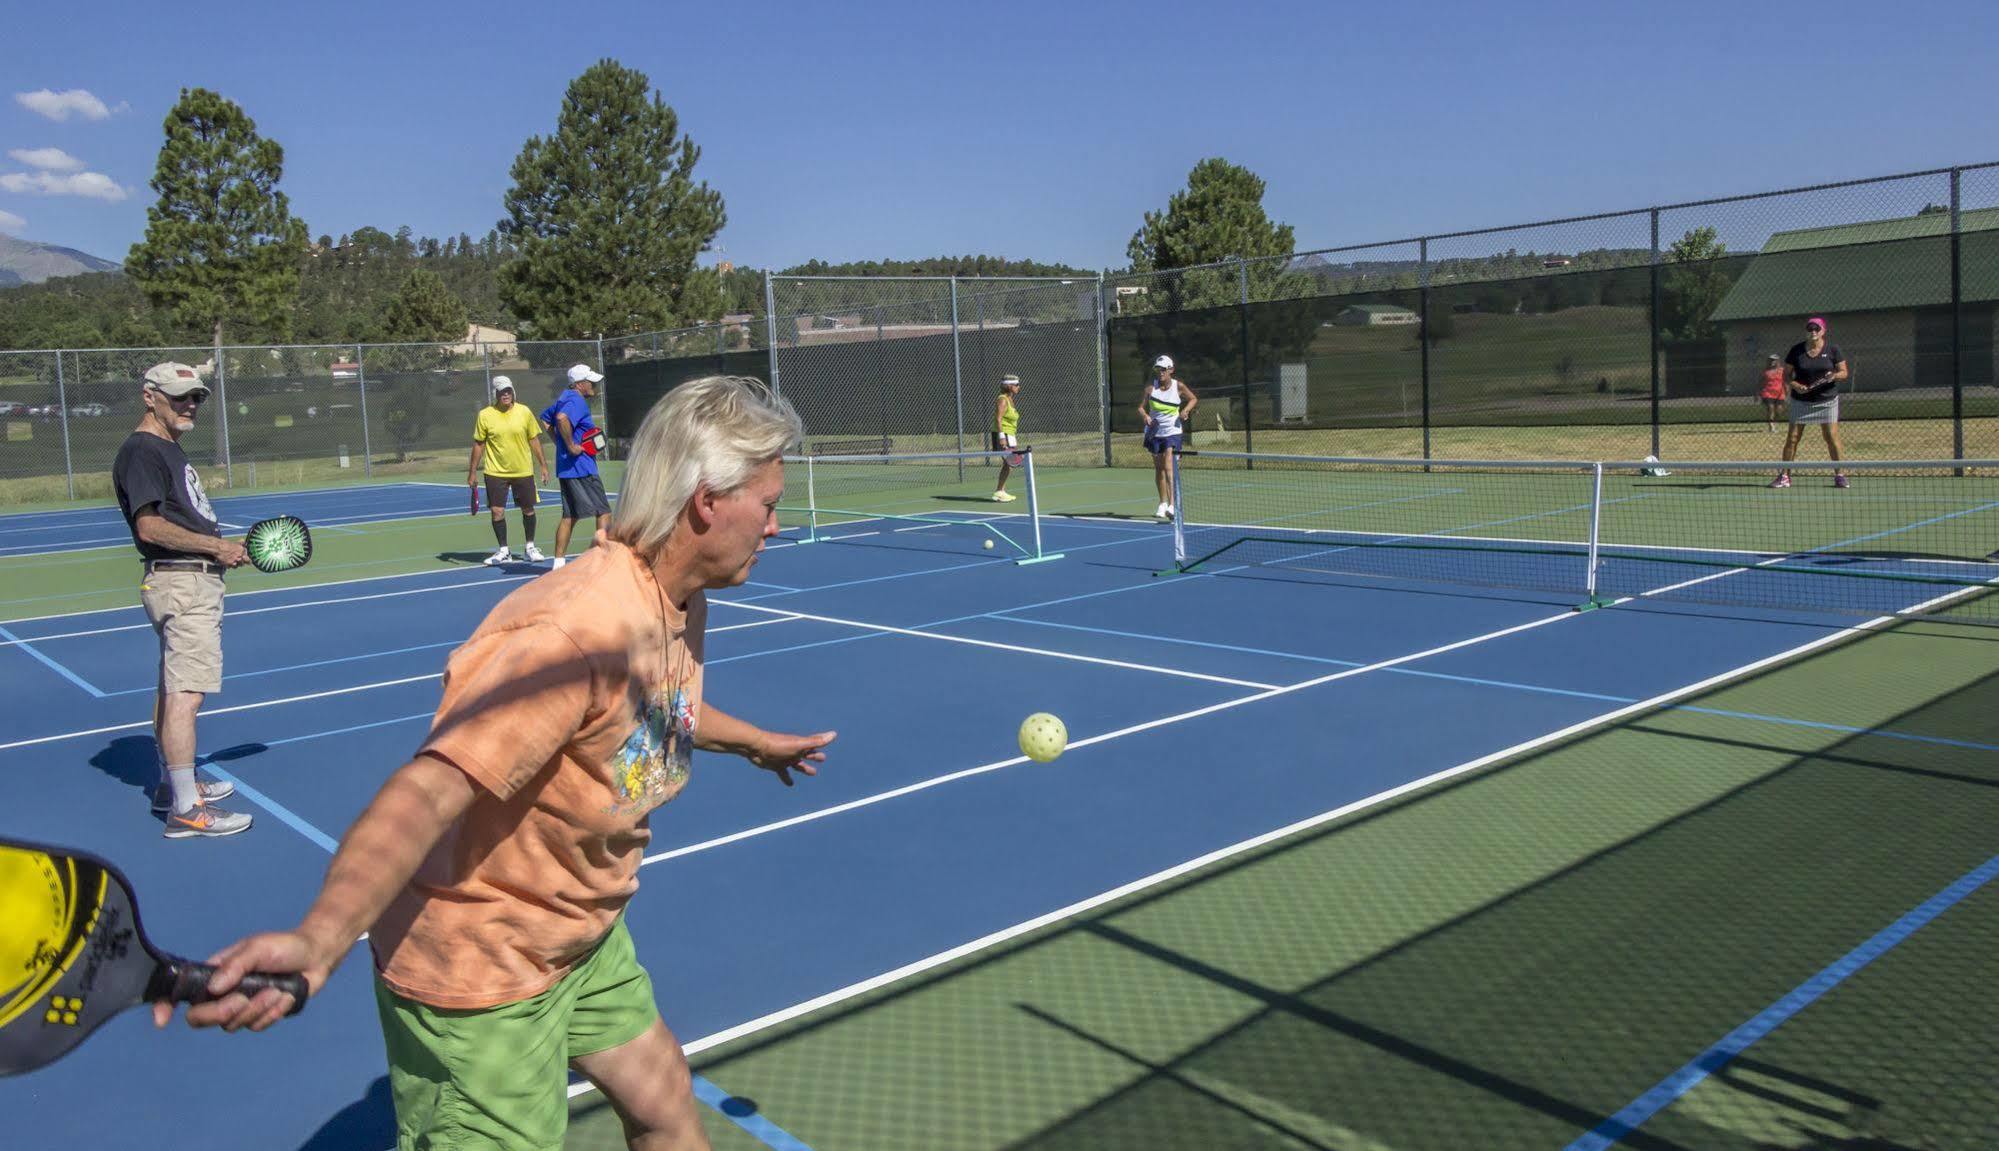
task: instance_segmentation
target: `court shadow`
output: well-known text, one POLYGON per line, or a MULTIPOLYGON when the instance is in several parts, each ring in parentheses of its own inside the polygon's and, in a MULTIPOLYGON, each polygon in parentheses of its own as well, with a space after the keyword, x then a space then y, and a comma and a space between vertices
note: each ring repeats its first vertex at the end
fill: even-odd
POLYGON ((362 1098, 350 1104, 332 1116, 299 1147, 299 1151, 348 1151, 355 1148, 382 1148, 395 1146, 397 1137, 393 1104, 386 1076, 379 1076, 371 1083, 362 1098))
MULTIPOLYGON (((436 558, 444 563, 461 566, 482 566, 484 562, 492 553, 488 551, 438 552, 436 558)), ((529 572, 544 570, 543 565, 517 558, 501 564, 492 565, 496 570, 513 573, 529 572)))
POLYGON ((112 741, 89 759, 91 765, 119 782, 147 794, 158 779, 159 771, 155 740, 150 736, 124 736, 112 741))

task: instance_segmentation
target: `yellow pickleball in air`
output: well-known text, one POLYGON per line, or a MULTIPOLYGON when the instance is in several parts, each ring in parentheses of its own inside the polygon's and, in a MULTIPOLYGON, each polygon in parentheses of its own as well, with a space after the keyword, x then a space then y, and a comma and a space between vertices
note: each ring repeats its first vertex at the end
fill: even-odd
POLYGON ((1066 727, 1060 719, 1049 713, 1034 713, 1024 720, 1018 734, 1019 745, 1023 753, 1036 763, 1049 763, 1059 757, 1066 748, 1068 737, 1066 727))

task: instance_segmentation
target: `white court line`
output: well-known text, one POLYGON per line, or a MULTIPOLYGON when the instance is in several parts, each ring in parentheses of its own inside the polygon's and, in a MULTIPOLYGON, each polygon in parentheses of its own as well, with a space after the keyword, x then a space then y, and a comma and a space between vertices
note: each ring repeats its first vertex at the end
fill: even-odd
MULTIPOLYGON (((1044 649, 973 638, 799 612, 786 612, 790 617, 864 630, 974 646, 1177 677, 1266 690, 1282 690, 1276 685, 1178 669, 1091 656, 1051 649, 1044 649)), ((715 600, 710 602, 751 611, 776 612, 781 610, 744 602, 715 600)))
MULTIPOLYGON (((224 619, 310 607, 336 605, 525 581, 537 577, 529 575, 503 576, 430 587, 299 602, 233 611, 225 611, 224 619)), ((0 647, 139 630, 152 630, 153 625, 148 622, 29 637, 13 640, 0 640, 0 647)), ((310 587, 329 585, 304 585, 310 587)), ((22 621, 6 621, 11 624, 22 621)))
POLYGON ((719 627, 712 627, 705 629, 704 635, 792 622, 805 617, 787 613, 781 618, 767 619, 744 623, 719 627))
MULTIPOLYGON (((868 993, 1297 834, 1383 802, 1698 693, 1892 622, 1896 616, 1882 616, 1692 683, 1613 710, 1224 847, 938 953, 686 1043, 683 1049, 693 1055, 868 993)), ((646 864, 759 834, 767 829, 760 828, 647 858, 646 864)), ((830 810, 827 814, 935 784, 929 781, 830 810)), ((1025 762, 1022 757, 940 778, 945 781, 1025 762)), ((571 1099, 594 1089, 587 1081, 568 1088, 571 1099)), ((1265 697, 1254 696, 1191 714, 1202 714, 1265 697)), ((819 816, 815 813, 768 826, 773 829, 819 816)), ((1178 721, 1181 717, 1170 717, 1132 730, 1178 721)), ((1084 742, 1098 742, 1124 733, 1114 732, 1084 742)), ((1549 620, 1522 625, 1531 628, 1549 620)), ((1472 644, 1490 636, 1461 642, 1472 644)))
MULTIPOLYGON (((202 711, 203 718, 299 702, 350 694, 380 688, 398 686, 442 678, 441 672, 329 690, 313 693, 202 711)), ((0 744, 1 751, 120 731, 152 727, 152 719, 14 741, 0 744)))
MULTIPOLYGON (((1567 619, 1582 618, 1584 613, 1569 611, 1371 664, 1343 670, 1290 685, 1271 687, 1258 693, 1201 707, 1070 742, 1068 751, 1200 717, 1444 653, 1567 619)), ((950 782, 1029 762, 1024 754, 942 775, 844 803, 643 858, 645 865, 706 850, 932 788, 950 782)))

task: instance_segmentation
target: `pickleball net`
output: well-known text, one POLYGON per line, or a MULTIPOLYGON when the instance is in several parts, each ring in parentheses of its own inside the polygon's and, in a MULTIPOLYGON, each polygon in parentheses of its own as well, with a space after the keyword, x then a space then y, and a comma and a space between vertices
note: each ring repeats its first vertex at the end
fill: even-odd
POLYGON ((1349 580, 1466 585, 1567 595, 1584 608, 1638 599, 1815 613, 1917 616, 1999 625, 1999 565, 1989 558, 1999 551, 1999 460, 1803 462, 1511 461, 1368 459, 1192 451, 1183 454, 1177 482, 1174 570, 1215 574, 1316 576, 1349 580))
POLYGON ((785 457, 788 491, 778 511, 783 536, 795 543, 835 543, 923 552, 982 554, 1028 564, 1061 557, 1045 547, 1032 447, 1013 452, 950 452, 798 455, 785 457), (1003 502, 991 499, 1001 465, 1011 460, 1013 467, 1007 491, 1016 498, 1003 502))

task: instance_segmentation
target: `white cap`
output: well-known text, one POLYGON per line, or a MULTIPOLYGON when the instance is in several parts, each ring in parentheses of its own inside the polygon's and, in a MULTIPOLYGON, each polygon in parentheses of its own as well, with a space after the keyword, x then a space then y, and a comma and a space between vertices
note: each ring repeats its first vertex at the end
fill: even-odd
POLYGON ((495 395, 502 391, 514 391, 514 386, 510 378, 504 375, 493 376, 491 384, 492 390, 495 395))
POLYGON ((1171 370, 1174 366, 1174 362, 1170 356, 1162 354, 1157 357, 1153 363, 1153 368, 1165 368, 1171 370))
POLYGON ((567 370, 567 380, 573 384, 579 382, 587 381, 592 383, 600 382, 604 379, 603 375, 592 369, 586 364, 578 363, 567 370))
POLYGON ((165 362, 153 366, 144 373, 145 383, 165 395, 177 398, 198 392, 205 396, 210 392, 203 382, 197 369, 178 362, 165 362))

